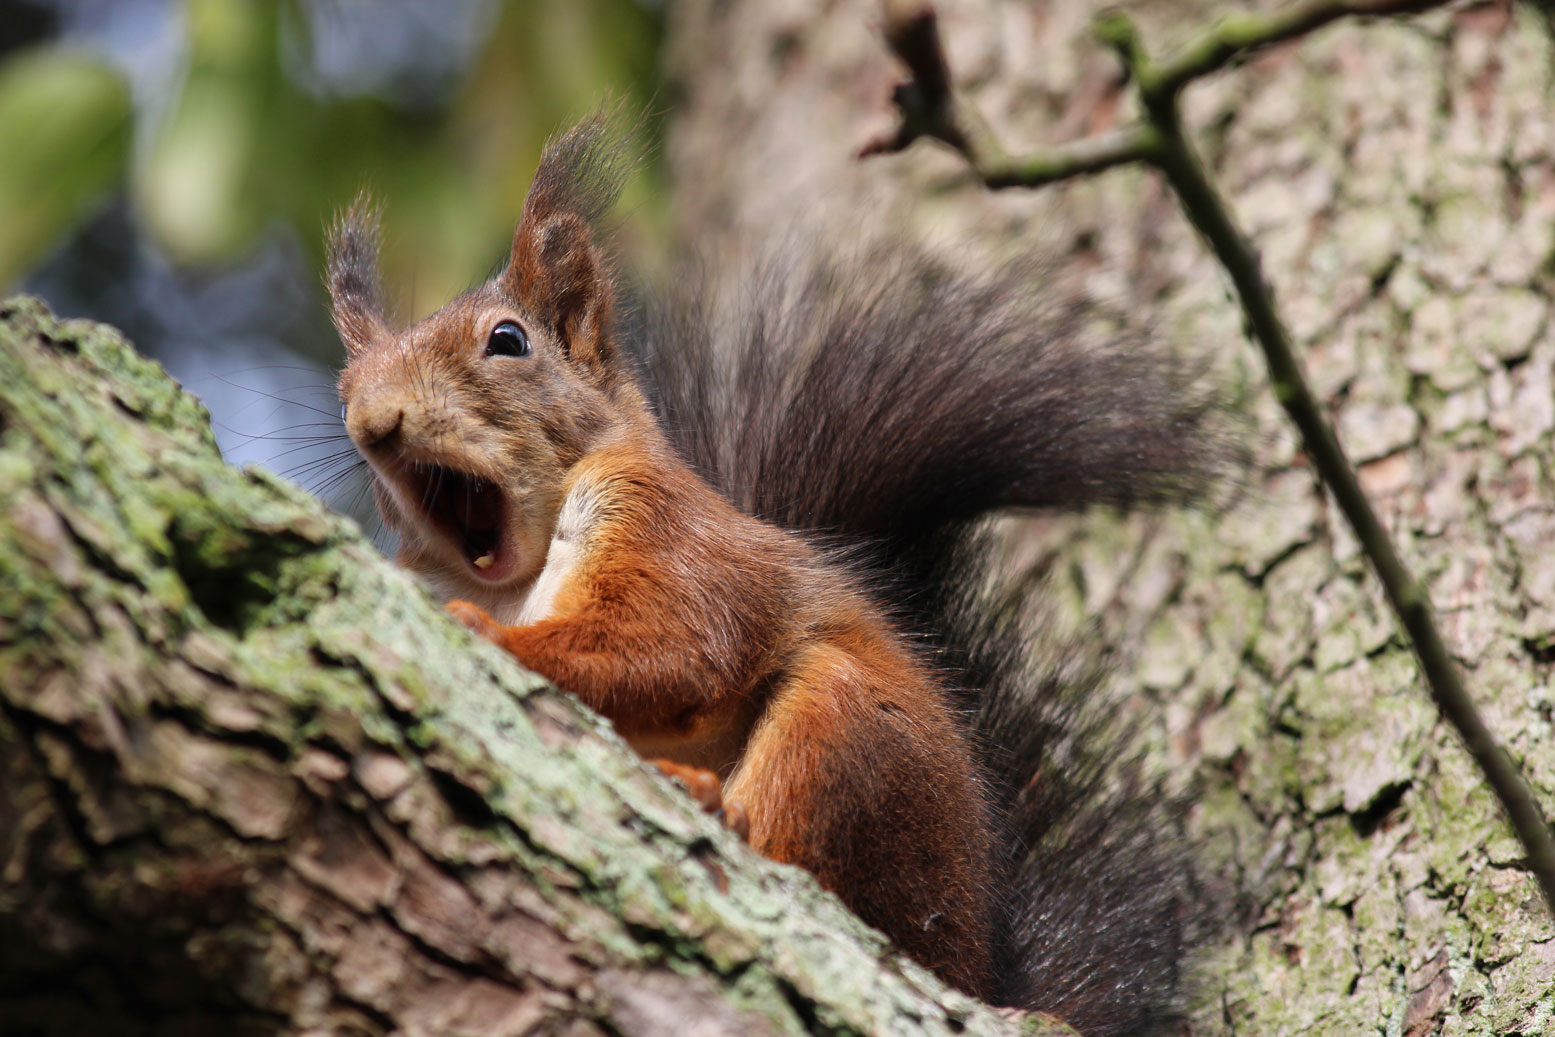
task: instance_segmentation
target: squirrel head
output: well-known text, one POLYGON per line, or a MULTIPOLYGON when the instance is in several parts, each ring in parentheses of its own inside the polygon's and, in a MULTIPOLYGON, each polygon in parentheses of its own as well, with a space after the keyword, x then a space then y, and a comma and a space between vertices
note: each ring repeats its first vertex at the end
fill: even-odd
POLYGON ((362 197, 336 220, 330 235, 328 277, 334 321, 348 354, 338 385, 347 432, 372 469, 379 510, 401 537, 401 560, 451 593, 486 601, 531 582, 542 568, 573 465, 594 449, 651 418, 616 340, 617 286, 594 228, 613 202, 626 170, 618 140, 600 116, 548 143, 531 186, 505 268, 495 277, 406 329, 392 329, 382 312, 377 271, 378 219, 372 205, 362 197))

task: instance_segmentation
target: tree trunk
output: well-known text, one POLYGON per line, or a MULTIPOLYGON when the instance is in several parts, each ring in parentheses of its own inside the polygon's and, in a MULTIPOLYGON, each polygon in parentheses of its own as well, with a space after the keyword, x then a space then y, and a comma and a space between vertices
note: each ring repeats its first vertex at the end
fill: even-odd
MULTIPOLYGON (((1228 382, 1242 389, 1258 456, 1234 505, 1216 513, 1044 524, 1040 546, 1055 606, 1079 622, 1097 621, 1120 653, 1120 677, 1149 721, 1155 764, 1192 794, 1211 891, 1239 907, 1205 955, 1195 1033, 1496 1034, 1541 1032, 1555 1007, 1555 930, 1499 810, 1450 728, 1435 715, 1410 653, 1348 529, 1305 463, 1244 337, 1228 283, 1155 175, 1129 168, 1036 192, 987 193, 970 182, 956 156, 924 142, 900 156, 855 162, 856 149, 890 122, 888 90, 900 77, 879 38, 875 0, 689 0, 675 8, 672 58, 677 116, 669 149, 684 237, 715 246, 773 234, 799 218, 854 239, 877 226, 980 263, 979 255, 1041 250, 1057 261, 1054 291, 1082 291, 1129 321, 1221 358, 1228 382)), ((1555 652, 1555 502, 1550 311, 1555 202, 1549 37, 1533 10, 1494 3, 1409 19, 1343 24, 1262 55, 1189 90, 1187 116, 1221 186, 1254 240, 1351 458, 1415 572, 1426 584, 1487 721, 1523 766, 1547 809, 1555 805, 1555 733, 1549 687, 1555 652)), ((937 3, 952 71, 1013 151, 1102 131, 1125 118, 1113 55, 1089 38, 1090 0, 937 3)), ((1225 10, 1206 0, 1159 0, 1130 6, 1156 54, 1225 10)))
POLYGON ((223 465, 202 408, 104 326, 56 320, 35 300, 0 302, 0 1032, 11 1034, 551 1034, 1008 1033, 1013 1026, 899 958, 802 872, 758 858, 631 754, 601 720, 445 618, 422 590, 315 500, 263 471, 223 465))

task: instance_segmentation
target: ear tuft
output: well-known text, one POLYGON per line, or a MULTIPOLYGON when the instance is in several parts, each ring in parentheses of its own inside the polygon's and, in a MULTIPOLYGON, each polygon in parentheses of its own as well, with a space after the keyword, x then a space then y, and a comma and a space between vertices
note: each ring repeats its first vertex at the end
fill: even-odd
POLYGON ((563 133, 548 139, 526 200, 522 221, 537 226, 549 216, 564 212, 576 214, 595 230, 615 203, 636 165, 636 150, 630 132, 623 132, 617 125, 617 119, 609 110, 601 110, 563 133))
POLYGON ((635 148, 608 113, 602 111, 548 142, 528 194, 508 265, 500 279, 516 296, 554 329, 567 356, 607 374, 615 351, 612 340, 616 290, 610 264, 599 242, 598 226, 614 204, 635 163, 635 148))
POLYGON ((364 189, 347 209, 337 214, 330 228, 327 249, 327 282, 332 301, 332 317, 337 330, 349 353, 357 352, 381 335, 384 329, 379 276, 377 267, 381 220, 379 209, 364 189))

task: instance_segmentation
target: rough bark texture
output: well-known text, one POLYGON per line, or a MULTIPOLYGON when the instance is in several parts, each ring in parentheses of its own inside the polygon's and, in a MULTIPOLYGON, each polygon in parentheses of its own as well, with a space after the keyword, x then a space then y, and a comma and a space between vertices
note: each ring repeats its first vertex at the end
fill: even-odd
MULTIPOLYGON (((1227 282, 1153 174, 1129 169, 1036 193, 989 195, 967 182, 955 157, 923 143, 902 157, 855 163, 851 153, 881 125, 895 72, 874 31, 879 11, 873 0, 695 0, 679 6, 673 33, 678 115, 670 150, 686 238, 717 243, 770 234, 796 217, 855 237, 875 224, 896 233, 1052 253, 1083 291, 1182 342, 1224 357, 1228 381, 1244 387, 1259 458, 1240 497, 1226 513, 1045 525, 1040 543, 1057 606, 1082 622, 1096 616, 1122 658, 1120 681, 1137 690, 1159 768, 1193 793, 1211 886, 1221 891, 1234 929, 1206 953, 1195 1033, 1533 1034, 1543 1032, 1555 1004, 1555 927, 1519 862, 1520 849, 1451 730, 1436 716, 1363 558, 1301 457, 1244 341, 1227 282)), ((1555 654, 1555 486, 1550 465, 1554 411, 1549 302, 1555 246, 1555 163, 1549 40, 1536 14, 1495 3, 1394 22, 1338 25, 1189 89, 1188 116, 1217 178, 1255 242, 1347 448, 1416 573, 1426 581, 1487 720, 1523 765, 1545 805, 1555 804, 1555 741, 1549 685, 1555 654)), ((1105 129, 1119 119, 1114 58, 1087 37, 1091 2, 939 2, 952 69, 1013 149, 1105 129)), ((1158 49, 1224 10, 1204 0, 1128 4, 1158 49)))
POLYGON ((598 718, 449 621, 422 591, 319 503, 264 472, 223 465, 202 408, 104 326, 55 320, 34 300, 0 302, 0 1030, 7 1034, 548 1034, 1007 1033, 1015 1028, 898 957, 803 873, 759 859, 633 757, 598 718))

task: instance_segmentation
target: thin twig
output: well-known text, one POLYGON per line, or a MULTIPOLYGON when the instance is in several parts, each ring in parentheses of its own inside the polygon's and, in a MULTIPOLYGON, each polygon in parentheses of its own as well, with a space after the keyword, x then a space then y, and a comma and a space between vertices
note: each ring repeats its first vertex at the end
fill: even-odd
POLYGON ((1138 124, 1126 128, 1074 141, 1027 155, 984 161, 975 168, 979 178, 990 188, 1037 186, 1098 172, 1119 165, 1135 162, 1155 162, 1160 138, 1152 126, 1138 124))
POLYGON ((1218 19, 1210 30, 1182 47, 1169 58, 1154 64, 1150 71, 1153 82, 1140 84, 1145 88, 1176 92, 1189 82, 1214 72, 1247 53, 1301 36, 1345 17, 1385 16, 1414 13, 1443 5, 1443 0, 1304 0, 1270 13, 1238 13, 1218 19))
POLYGON ((1505 810, 1524 847, 1528 864, 1551 907, 1555 909, 1555 838, 1521 772, 1482 720, 1438 629, 1426 589, 1411 574, 1371 506, 1307 382, 1287 328, 1276 307, 1255 249, 1238 227, 1183 130, 1178 103, 1184 85, 1221 68, 1248 51, 1297 37, 1346 16, 1412 13, 1443 5, 1441 0, 1306 0, 1269 15, 1242 15, 1224 19, 1164 63, 1152 63, 1130 19, 1114 12, 1098 19, 1097 35, 1118 52, 1138 91, 1145 115, 1144 121, 1120 131, 1022 157, 1010 157, 952 87, 931 11, 893 7, 891 16, 900 31, 887 37, 914 75, 913 83, 897 89, 898 98, 909 95, 917 106, 916 118, 903 107, 904 127, 893 141, 872 150, 899 150, 918 136, 933 136, 959 150, 988 187, 1035 186, 1133 161, 1144 161, 1162 170, 1187 214, 1231 277, 1253 335, 1265 356, 1274 393, 1301 434, 1305 450, 1355 532, 1409 638, 1436 706, 1455 728, 1505 810))
POLYGON ((939 38, 934 10, 916 2, 895 3, 887 16, 886 31, 888 44, 909 69, 910 78, 895 89, 893 100, 902 120, 896 133, 868 143, 860 151, 860 156, 901 151, 921 136, 937 139, 961 153, 976 175, 989 187, 1031 187, 1098 172, 1117 165, 1150 160, 1157 143, 1154 129, 1144 123, 1019 157, 1009 155, 978 111, 952 90, 950 73, 939 38))

